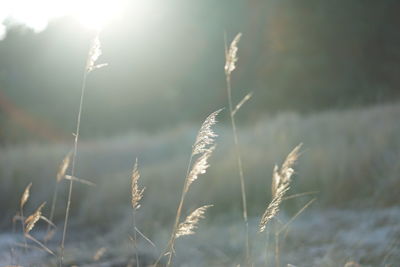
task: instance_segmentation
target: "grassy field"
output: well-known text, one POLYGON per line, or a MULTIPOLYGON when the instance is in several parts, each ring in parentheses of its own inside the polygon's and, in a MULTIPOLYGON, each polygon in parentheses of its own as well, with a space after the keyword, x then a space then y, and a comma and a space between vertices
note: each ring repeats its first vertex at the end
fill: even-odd
MULTIPOLYGON (((299 143, 304 143, 288 195, 313 191, 317 193, 284 201, 277 223, 284 224, 314 196, 318 199, 290 224, 281 241, 281 263, 299 266, 342 266, 352 260, 364 266, 395 266, 400 260, 399 196, 400 180, 398 175, 400 168, 400 104, 389 104, 380 106, 340 111, 332 111, 304 116, 293 113, 286 113, 264 119, 239 128, 238 133, 246 181, 252 257, 255 266, 272 265, 274 254, 272 230, 267 226, 267 234, 257 234, 257 228, 260 218, 271 199, 271 176, 274 164, 281 164, 289 152, 299 143)), ((134 262, 134 248, 129 237, 132 233, 132 209, 130 205, 130 176, 136 157, 141 171, 140 185, 147 187, 135 222, 140 231, 153 241, 156 248, 139 236, 138 244, 142 266, 153 263, 166 244, 174 219, 193 142, 200 126, 201 125, 183 126, 167 132, 151 135, 137 132, 107 139, 81 141, 75 176, 95 182, 95 187, 75 183, 72 200, 71 223, 66 242, 65 263, 69 266, 126 266, 134 262), (104 253, 96 263, 92 258, 101 247, 104 253)), ((217 124, 214 131, 219 135, 215 152, 209 161, 211 165, 206 174, 193 184, 183 211, 184 216, 199 206, 213 204, 204 220, 200 222, 197 234, 176 241, 175 266, 235 266, 243 263, 244 227, 242 217, 239 179, 234 154, 231 128, 222 124, 217 124)), ((23 242, 19 223, 14 234, 11 228, 12 219, 19 208, 19 200, 26 185, 32 182, 31 195, 24 209, 31 213, 44 201, 50 203, 55 185, 58 166, 71 147, 67 145, 32 145, 1 148, 0 153, 0 208, 1 212, 0 263, 37 266, 56 265, 56 258, 36 249, 23 250, 15 244, 23 242)), ((67 196, 67 181, 62 181, 59 187, 59 194, 54 221, 58 227, 54 239, 48 243, 49 248, 57 250, 61 234, 67 196)), ((41 221, 31 233, 42 240, 47 225, 41 221)), ((48 216, 50 207, 49 203, 42 212, 48 216)), ((225 109, 220 116, 228 116, 225 109)))

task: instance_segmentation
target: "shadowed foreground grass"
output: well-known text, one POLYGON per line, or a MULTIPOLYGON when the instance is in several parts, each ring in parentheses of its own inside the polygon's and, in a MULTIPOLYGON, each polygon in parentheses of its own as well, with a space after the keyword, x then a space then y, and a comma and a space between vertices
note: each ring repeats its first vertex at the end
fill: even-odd
MULTIPOLYGON (((287 113, 262 120, 238 132, 246 181, 251 243, 254 262, 258 265, 273 257, 273 248, 265 248, 267 235, 256 235, 258 222, 270 198, 271 173, 275 163, 280 164, 293 147, 302 141, 303 149, 297 165, 290 194, 319 190, 318 201, 294 222, 285 236, 282 252, 282 264, 290 263, 296 266, 343 266, 349 259, 373 266, 398 262, 400 229, 396 223, 400 218, 400 211, 394 207, 398 202, 400 160, 400 104, 382 106, 344 111, 334 111, 308 116, 287 113)), ((101 247, 106 248, 101 261, 125 266, 135 255, 129 236, 132 232, 130 198, 130 172, 137 156, 141 172, 141 184, 147 188, 137 218, 137 227, 157 244, 155 249, 146 241, 140 238, 139 245, 142 262, 152 263, 164 246, 171 228, 192 144, 198 127, 185 126, 166 133, 150 136, 138 133, 107 139, 82 141, 75 175, 96 183, 96 188, 76 183, 73 199, 70 236, 66 240, 66 264, 80 264, 93 262, 92 258, 101 247)), ((215 153, 210 160, 211 166, 205 176, 193 185, 183 213, 186 214, 197 207, 211 203, 215 206, 208 211, 207 218, 201 223, 196 236, 179 240, 176 245, 176 264, 225 266, 241 262, 243 250, 244 231, 241 215, 240 185, 238 181, 230 128, 220 125, 215 129, 219 136, 215 153)), ((2 215, 1 225, 6 231, 11 230, 11 219, 17 210, 20 196, 26 186, 32 181, 31 197, 24 209, 33 210, 41 203, 51 199, 56 178, 57 168, 70 147, 63 145, 44 146, 31 145, 2 148, 0 155, 0 207, 2 215)), ((284 211, 279 217, 284 223, 311 198, 307 196, 284 201, 284 211)), ((59 238, 65 204, 67 183, 60 185, 60 194, 54 219, 59 226, 55 239, 59 238)), ((35 250, 28 250, 27 254, 19 255, 20 262, 42 262, 55 263, 55 259, 35 250)), ((11 265, 10 246, 6 241, 14 240, 15 236, 4 234, 0 239, 0 261, 11 265)), ((46 225, 39 225, 36 235, 40 237, 46 225)), ((50 244, 55 250, 58 241, 50 244)), ((48 213, 49 207, 45 207, 43 213, 48 213)))

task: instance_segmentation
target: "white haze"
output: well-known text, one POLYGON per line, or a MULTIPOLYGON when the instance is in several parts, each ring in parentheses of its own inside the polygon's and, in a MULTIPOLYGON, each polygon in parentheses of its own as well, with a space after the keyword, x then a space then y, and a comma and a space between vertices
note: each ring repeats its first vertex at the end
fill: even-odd
POLYGON ((121 14, 126 0, 0 0, 0 41, 6 37, 8 27, 14 25, 20 25, 36 32, 44 30, 52 19, 67 16, 72 16, 81 22, 83 26, 94 29, 102 27, 104 23, 108 22, 121 14))

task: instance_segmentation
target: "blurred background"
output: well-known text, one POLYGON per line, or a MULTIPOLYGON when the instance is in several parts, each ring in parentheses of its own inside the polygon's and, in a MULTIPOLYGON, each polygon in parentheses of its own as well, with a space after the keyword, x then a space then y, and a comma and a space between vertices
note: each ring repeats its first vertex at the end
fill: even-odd
MULTIPOLYGON (((400 185, 400 104, 400 30, 399 1, 389 0, 374 1, 218 0, 189 1, 185 0, 118 0, 54 1, 0 0, 0 230, 0 263, 25 265, 54 266, 57 260, 41 251, 31 250, 23 253, 14 247, 23 237, 11 224, 24 188, 32 181, 31 197, 25 207, 27 214, 32 213, 41 202, 48 201, 43 213, 49 214, 58 166, 72 147, 83 73, 89 48, 100 22, 104 22, 100 35, 102 54, 97 62, 110 64, 89 74, 84 103, 76 176, 95 182, 96 187, 74 184, 70 228, 66 244, 66 261, 68 265, 91 266, 93 255, 102 247, 106 248, 103 266, 125 266, 135 258, 128 234, 132 234, 132 216, 130 204, 130 175, 135 158, 139 158, 140 184, 147 188, 138 214, 137 227, 156 243, 156 249, 143 240, 139 241, 140 256, 144 263, 151 263, 164 247, 175 215, 190 151, 200 125, 211 112, 228 106, 224 70, 224 35, 229 43, 239 31, 243 33, 239 46, 237 69, 232 73, 233 102, 237 103, 250 91, 254 96, 237 112, 238 130, 248 195, 251 243, 255 266, 273 263, 273 244, 257 233, 258 222, 271 198, 271 175, 274 164, 280 164, 296 145, 303 143, 302 153, 297 165, 290 194, 309 192, 310 194, 285 201, 277 221, 284 225, 312 198, 318 200, 292 223, 282 242, 282 263, 298 266, 343 266, 351 260, 365 266, 395 266, 400 260, 400 214, 398 189, 400 185)), ((217 149, 210 161, 211 168, 194 184, 184 208, 184 216, 201 205, 214 204, 195 236, 177 241, 176 266, 235 266, 243 261, 244 226, 241 215, 240 187, 228 112, 226 108, 219 116, 215 130, 219 136, 217 149)), ((58 226, 56 234, 47 246, 57 251, 64 217, 68 183, 60 181, 54 221, 58 226)), ((46 233, 46 225, 42 222, 36 226, 34 234, 41 241, 46 233)))
MULTIPOLYGON (((238 102, 249 90, 255 93, 250 108, 244 108, 238 117, 240 123, 248 123, 266 115, 288 110, 306 114, 328 109, 339 109, 393 101, 399 97, 400 19, 396 12, 400 4, 396 1, 262 1, 258 0, 244 1, 233 0, 213 1, 139 1, 127 2, 122 16, 105 25, 100 37, 103 53, 100 61, 109 63, 109 67, 93 73, 89 79, 82 131, 82 138, 117 135, 132 130, 148 132, 159 132, 187 122, 198 122, 211 111, 227 105, 224 75, 224 31, 230 41, 239 32, 244 33, 239 49, 240 64, 233 77, 234 97, 238 102)), ((74 128, 81 81, 87 53, 93 33, 72 17, 57 17, 46 21, 44 13, 40 18, 45 21, 39 30, 33 27, 39 23, 33 19, 17 23, 10 18, 4 20, 6 31, 0 44, 0 143, 4 145, 32 141, 48 142, 69 141, 74 128)), ((97 12, 95 4, 86 12, 97 12)))

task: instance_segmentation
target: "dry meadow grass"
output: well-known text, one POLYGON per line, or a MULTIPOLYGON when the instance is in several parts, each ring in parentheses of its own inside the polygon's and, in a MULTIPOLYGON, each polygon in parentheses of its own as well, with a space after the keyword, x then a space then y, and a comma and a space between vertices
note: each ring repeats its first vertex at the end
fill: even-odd
POLYGON ((10 265, 37 266, 140 266, 158 265, 191 266, 292 266, 392 266, 399 261, 400 211, 397 207, 399 182, 400 130, 397 120, 400 114, 400 106, 396 104, 342 111, 330 111, 315 115, 302 116, 295 113, 288 113, 266 118, 244 128, 237 126, 235 115, 252 94, 247 95, 235 106, 232 102, 231 75, 237 64, 238 43, 241 35, 237 35, 227 49, 225 71, 229 108, 210 113, 198 132, 195 126, 183 126, 159 135, 150 136, 138 132, 114 138, 79 142, 79 132, 87 75, 105 64, 95 65, 101 52, 97 36, 90 50, 84 73, 81 97, 73 148, 66 145, 27 145, 2 148, 0 156, 1 209, 5 212, 1 223, 5 230, 12 221, 22 226, 20 232, 13 226, 13 232, 0 235, 0 261, 10 265), (216 123, 217 115, 230 117, 231 127, 216 123), (139 158, 141 173, 137 159, 130 176, 130 167, 134 158, 139 158), (189 164, 184 167, 189 154, 189 164))

